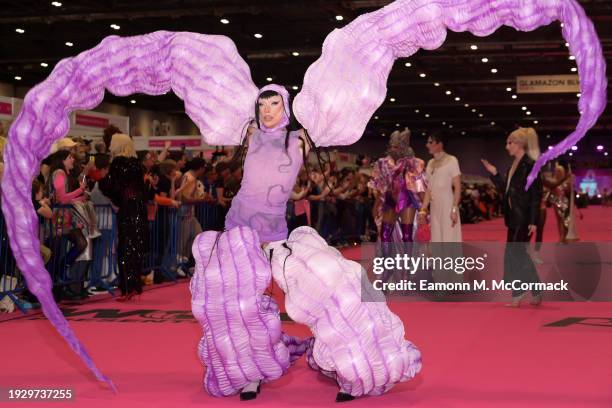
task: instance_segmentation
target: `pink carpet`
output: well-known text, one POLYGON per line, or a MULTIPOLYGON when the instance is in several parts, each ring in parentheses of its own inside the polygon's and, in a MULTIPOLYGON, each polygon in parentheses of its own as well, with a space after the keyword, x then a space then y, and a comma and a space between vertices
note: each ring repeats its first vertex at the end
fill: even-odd
MULTIPOLYGON (((612 241, 612 207, 596 206, 592 206, 580 210, 583 216, 582 220, 578 215, 576 218, 576 226, 581 243, 582 242, 612 241)), ((465 241, 505 241, 506 237, 506 228, 502 217, 496 219, 475 224, 464 224, 462 227, 463 237, 465 241)), ((557 227, 557 221, 552 208, 547 209, 547 219, 544 232, 544 242, 557 242, 559 237, 557 227)))
MULTIPOLYGON (((402 318, 406 327, 406 336, 422 350, 424 370, 412 381, 398 385, 384 396, 364 398, 345 404, 356 407, 377 406, 388 407, 612 407, 612 303, 545 303, 539 308, 528 306, 518 310, 506 308, 500 303, 445 303, 405 302, 391 304, 391 308, 402 318)), ((188 285, 184 282, 147 291, 139 302, 120 304, 107 297, 81 305, 63 305, 72 325, 104 373, 114 380, 119 390, 117 396, 95 380, 40 314, 21 315, 16 313, 0 324, 0 387, 48 387, 71 388, 77 393, 74 401, 49 403, 33 402, 14 405, 38 407, 175 407, 232 406, 301 407, 332 406, 337 389, 332 381, 310 370, 303 359, 299 360, 281 380, 262 386, 262 394, 254 401, 241 403, 237 397, 211 398, 202 389, 203 368, 196 357, 196 346, 201 333, 190 312, 188 285)), ((610 239, 611 209, 593 207, 585 211, 585 219, 579 227, 583 240, 610 239)), ((464 227, 466 239, 503 239, 503 223, 498 220, 464 227)), ((287 321, 283 328, 291 334, 307 335, 307 328, 287 321)), ((547 242, 556 238, 553 220, 547 230, 547 242)))

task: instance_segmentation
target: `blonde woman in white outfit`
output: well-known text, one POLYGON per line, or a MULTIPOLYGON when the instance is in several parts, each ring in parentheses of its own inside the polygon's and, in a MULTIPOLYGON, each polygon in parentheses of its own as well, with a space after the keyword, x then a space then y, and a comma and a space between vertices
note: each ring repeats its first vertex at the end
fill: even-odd
POLYGON ((427 209, 430 208, 431 242, 462 242, 461 224, 458 206, 461 196, 461 185, 460 178, 461 174, 457 158, 445 152, 444 147, 447 141, 446 132, 442 131, 433 134, 429 137, 426 145, 429 152, 433 157, 428 163, 426 168, 427 178, 429 182, 421 210, 419 212, 419 224, 426 222, 427 209))

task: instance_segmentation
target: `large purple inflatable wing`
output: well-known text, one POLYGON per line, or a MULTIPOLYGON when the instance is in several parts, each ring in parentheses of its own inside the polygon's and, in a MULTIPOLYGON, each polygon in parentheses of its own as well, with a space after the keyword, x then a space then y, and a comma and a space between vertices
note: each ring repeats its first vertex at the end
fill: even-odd
POLYGON ((343 28, 335 30, 326 38, 321 56, 307 71, 301 92, 295 97, 293 107, 296 117, 309 132, 314 142, 322 146, 352 144, 361 137, 370 118, 385 100, 387 79, 395 59, 411 56, 421 48, 431 50, 444 44, 447 29, 459 32, 468 31, 478 36, 488 36, 503 24, 523 31, 530 31, 559 19, 563 24, 562 33, 576 59, 580 76, 581 95, 578 106, 581 116, 575 131, 552 149, 545 152, 537 162, 529 177, 530 185, 543 163, 563 153, 582 138, 594 124, 606 105, 606 85, 605 64, 600 43, 593 25, 576 0, 398 0, 379 10, 361 16, 343 28))
POLYGON ((272 275, 286 295, 285 300, 286 311, 294 321, 307 325, 314 335, 313 345, 309 352, 309 362, 311 366, 336 379, 343 390, 355 396, 368 395, 379 395, 387 391, 397 383, 413 378, 421 369, 421 354, 415 346, 404 338, 404 327, 399 317, 390 311, 381 292, 366 291, 372 285, 361 285, 365 272, 358 263, 345 259, 335 248, 331 247, 311 227, 299 227, 291 233, 287 242, 287 247, 279 246, 274 249, 272 263, 272 275))
POLYGON ((41 302, 43 312, 59 332, 100 380, 110 381, 99 372, 58 308, 51 293, 52 282, 39 254, 38 220, 31 201, 32 178, 38 173, 40 161, 47 155, 53 142, 63 137, 69 130, 69 115, 73 110, 94 108, 103 100, 105 89, 118 96, 139 93, 158 95, 173 90, 185 103, 185 110, 198 126, 205 140, 211 144, 238 144, 244 127, 252 113, 257 90, 251 79, 249 68, 239 55, 233 42, 225 37, 186 33, 157 32, 147 35, 124 38, 115 36, 107 37, 97 46, 74 57, 60 61, 47 80, 33 88, 26 96, 20 113, 9 131, 9 141, 4 154, 5 166, 2 188, 2 206, 14 255, 30 289, 41 302))

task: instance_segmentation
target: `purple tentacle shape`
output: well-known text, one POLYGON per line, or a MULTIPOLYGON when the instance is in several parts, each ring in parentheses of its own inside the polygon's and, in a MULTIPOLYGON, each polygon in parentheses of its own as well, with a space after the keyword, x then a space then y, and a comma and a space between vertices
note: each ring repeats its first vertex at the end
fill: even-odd
POLYGON ((325 40, 321 57, 307 69, 302 89, 295 98, 293 106, 296 117, 309 132, 314 142, 322 146, 352 144, 361 137, 370 118, 385 100, 388 75, 396 59, 411 56, 420 49, 434 50, 445 42, 447 29, 458 32, 468 31, 478 36, 487 36, 503 25, 523 31, 530 31, 557 20, 563 23, 562 34, 568 43, 571 54, 575 56, 580 78, 581 96, 578 103, 580 118, 575 131, 550 150, 543 153, 531 171, 526 188, 530 186, 542 166, 548 161, 562 154, 579 141, 596 122, 607 104, 605 63, 600 42, 592 23, 576 0, 398 0, 377 11, 362 15, 343 28, 334 30, 325 40))
POLYGON ((99 380, 113 384, 98 369, 60 311, 51 294, 52 282, 39 253, 38 220, 31 201, 32 178, 37 174, 40 162, 49 153, 52 143, 66 135, 69 129, 69 114, 78 109, 91 109, 103 101, 105 89, 116 95, 127 95, 139 92, 154 95, 164 94, 172 89, 185 103, 185 110, 199 127, 204 139, 210 144, 238 144, 249 117, 253 116, 253 102, 258 94, 251 78, 249 68, 239 55, 233 42, 228 37, 186 33, 159 32, 133 37, 107 37, 97 46, 74 57, 61 60, 47 79, 33 88, 26 96, 21 111, 9 131, 9 142, 4 154, 5 168, 2 186, 2 205, 13 252, 30 290, 40 300, 44 314, 99 380), (214 104, 215 110, 208 108, 214 104))
POLYGON ((383 297, 365 299, 362 290, 363 270, 359 264, 345 259, 335 248, 331 247, 311 227, 299 227, 292 232, 287 242, 288 249, 281 246, 275 248, 272 263, 273 277, 286 294, 285 300, 287 313, 295 321, 309 326, 314 336, 314 341, 310 340, 307 354, 309 365, 327 375, 336 379, 343 390, 355 396, 368 395, 379 395, 389 390, 395 383, 408 380, 416 375, 421 369, 421 354, 415 346, 404 338, 404 327, 400 319, 390 311, 383 297))
POLYGON ((282 333, 278 305, 264 293, 271 280, 270 266, 261 249, 258 234, 247 227, 237 227, 222 233, 209 231, 198 235, 193 245, 193 253, 196 260, 195 273, 190 283, 192 298, 192 312, 202 326, 204 333, 199 345, 199 356, 206 369, 204 385, 207 392, 214 396, 227 396, 237 393, 251 381, 269 381, 280 378, 290 365, 290 350, 282 340, 289 342, 291 351, 299 357, 305 350, 305 344, 299 351, 300 343, 282 333))

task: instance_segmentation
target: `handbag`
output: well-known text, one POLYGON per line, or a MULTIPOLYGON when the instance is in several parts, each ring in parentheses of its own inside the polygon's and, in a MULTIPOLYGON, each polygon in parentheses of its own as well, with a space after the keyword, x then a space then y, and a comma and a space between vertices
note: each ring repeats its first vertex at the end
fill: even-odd
POLYGON ((429 224, 428 223, 418 224, 416 234, 416 238, 418 242, 430 242, 431 238, 431 229, 429 224))

